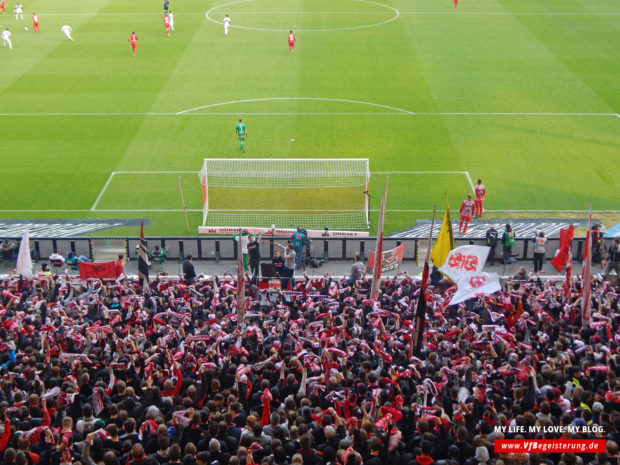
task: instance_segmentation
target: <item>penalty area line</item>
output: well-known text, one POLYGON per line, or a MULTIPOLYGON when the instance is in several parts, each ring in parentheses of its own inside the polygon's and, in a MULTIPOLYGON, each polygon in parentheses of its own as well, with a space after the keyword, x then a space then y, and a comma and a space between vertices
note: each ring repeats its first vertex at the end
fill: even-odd
POLYGON ((114 170, 109 176, 107 180, 99 194, 95 201, 90 210, 94 212, 99 202, 110 183, 111 183, 112 179, 116 173, 114 170))
MULTIPOLYGON (((126 212, 139 211, 178 211, 176 210, 107 210, 101 209, 97 210, 97 206, 112 180, 115 175, 120 174, 196 174, 196 171, 113 171, 108 178, 102 189, 99 194, 94 203, 90 209, 90 211, 97 211, 101 212, 110 211, 126 212)), ((187 211, 193 211, 192 209, 187 211)))

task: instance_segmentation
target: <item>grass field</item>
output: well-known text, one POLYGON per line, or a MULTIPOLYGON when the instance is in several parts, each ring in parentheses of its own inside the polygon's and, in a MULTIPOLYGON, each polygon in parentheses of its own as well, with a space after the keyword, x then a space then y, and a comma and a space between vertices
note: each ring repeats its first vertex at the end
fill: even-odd
MULTIPOLYGON (((0 218, 152 218, 147 235, 185 235, 177 178, 182 177, 193 235, 202 220, 199 172, 204 157, 241 157, 233 127, 241 116, 249 129, 246 157, 327 158, 351 157, 371 159, 371 218, 375 223, 385 171, 391 173, 386 227, 390 232, 412 225, 416 218, 428 218, 434 205, 443 208, 443 192, 447 192, 454 210, 471 189, 470 179, 482 178, 486 186, 488 216, 505 217, 565 214, 530 210, 586 211, 592 191, 594 211, 610 211, 609 219, 620 221, 620 3, 616 0, 461 0, 456 11, 451 0, 273 0, 219 1, 171 0, 176 32, 168 39, 162 25, 162 3, 158 0, 127 2, 116 0, 39 0, 25 4, 26 20, 18 21, 10 14, 15 2, 8 0, 7 14, 0 17, 0 25, 13 31, 13 50, 0 48, 0 159, 2 164, 0 218), (290 56, 286 40, 289 28, 297 34, 296 51, 290 56), (132 30, 140 37, 135 59, 127 39, 132 30), (221 21, 226 13, 233 19, 229 37, 224 37, 221 21), (34 11, 40 16, 40 33, 34 34, 29 16, 34 11), (73 44, 59 30, 64 22, 73 27, 73 44)), ((121 229, 111 233, 136 235, 137 231, 121 229)))

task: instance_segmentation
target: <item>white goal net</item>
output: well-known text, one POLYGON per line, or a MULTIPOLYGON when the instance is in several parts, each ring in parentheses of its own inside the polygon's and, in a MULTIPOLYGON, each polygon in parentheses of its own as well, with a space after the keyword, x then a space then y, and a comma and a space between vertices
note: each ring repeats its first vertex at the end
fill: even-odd
POLYGON ((368 159, 205 159, 199 175, 202 187, 203 201, 203 226, 226 227, 282 227, 301 226, 314 229, 328 228, 333 229, 358 230, 368 229, 368 186, 370 174, 368 159))

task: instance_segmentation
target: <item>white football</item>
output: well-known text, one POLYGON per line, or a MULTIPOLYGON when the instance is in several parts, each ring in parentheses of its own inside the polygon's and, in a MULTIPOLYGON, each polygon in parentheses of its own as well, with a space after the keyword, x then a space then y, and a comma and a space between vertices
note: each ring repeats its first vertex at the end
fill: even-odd
POLYGON ((26 27, 24 27, 24 30, 26 31, 29 29, 26 27))

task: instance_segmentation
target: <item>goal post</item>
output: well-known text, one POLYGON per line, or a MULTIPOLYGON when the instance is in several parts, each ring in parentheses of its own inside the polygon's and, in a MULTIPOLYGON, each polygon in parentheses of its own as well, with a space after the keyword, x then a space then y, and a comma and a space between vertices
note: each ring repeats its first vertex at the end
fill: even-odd
POLYGON ((199 176, 202 190, 203 210, 203 222, 199 232, 216 231, 218 227, 229 228, 233 227, 286 228, 301 226, 307 229, 357 231, 368 230, 369 224, 368 212, 369 208, 368 192, 370 175, 368 159, 234 159, 213 158, 204 160, 199 176))

